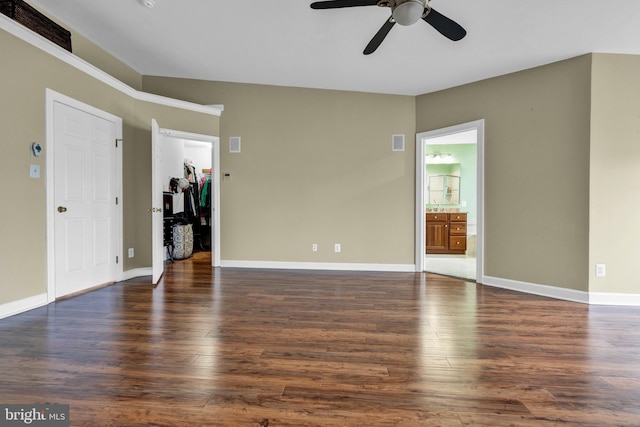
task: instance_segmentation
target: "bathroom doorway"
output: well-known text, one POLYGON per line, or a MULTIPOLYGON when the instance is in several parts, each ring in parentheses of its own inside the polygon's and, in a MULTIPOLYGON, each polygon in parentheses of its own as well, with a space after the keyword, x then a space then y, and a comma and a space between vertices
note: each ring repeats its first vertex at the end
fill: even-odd
POLYGON ((458 277, 482 283, 483 231, 484 129, 484 119, 417 134, 416 141, 416 270, 458 277), (443 234, 434 238, 442 240, 442 246, 434 247, 433 230, 441 230, 443 234), (435 219, 447 222, 427 225, 427 220, 435 219))

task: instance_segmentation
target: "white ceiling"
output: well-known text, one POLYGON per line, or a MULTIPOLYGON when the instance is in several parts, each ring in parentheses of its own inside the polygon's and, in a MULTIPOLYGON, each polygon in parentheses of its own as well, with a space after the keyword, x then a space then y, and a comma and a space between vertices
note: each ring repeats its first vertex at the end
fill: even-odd
POLYGON ((377 51, 368 57, 362 54, 363 49, 389 16, 389 9, 372 6, 324 10, 310 10, 311 0, 227 0, 157 0, 155 9, 144 8, 139 0, 26 0, 30 4, 53 15, 142 74, 223 81, 411 95, 427 93, 592 52, 640 54, 640 0, 597 1, 591 0, 432 0, 431 7, 462 25, 469 34, 459 42, 449 41, 422 20, 409 27, 395 26, 377 51))

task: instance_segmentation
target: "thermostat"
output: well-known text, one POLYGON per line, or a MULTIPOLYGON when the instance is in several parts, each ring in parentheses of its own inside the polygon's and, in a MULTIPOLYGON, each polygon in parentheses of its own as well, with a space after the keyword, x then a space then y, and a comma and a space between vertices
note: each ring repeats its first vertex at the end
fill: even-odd
POLYGON ((36 142, 35 142, 31 144, 32 155, 35 157, 40 157, 42 150, 42 148, 40 144, 36 142))

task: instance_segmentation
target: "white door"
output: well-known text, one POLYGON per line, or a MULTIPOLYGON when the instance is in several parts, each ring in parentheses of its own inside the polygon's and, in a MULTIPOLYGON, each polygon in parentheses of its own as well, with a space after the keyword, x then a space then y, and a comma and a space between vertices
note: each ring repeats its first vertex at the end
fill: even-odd
POLYGON ((162 157, 162 141, 163 137, 160 133, 160 129, 158 124, 155 119, 152 119, 152 206, 151 210, 152 220, 152 282, 154 285, 158 283, 164 271, 164 250, 163 227, 163 215, 162 211, 163 203, 162 157))
POLYGON ((58 297, 74 293, 113 281, 115 276, 117 239, 115 227, 116 209, 115 171, 116 153, 116 123, 55 101, 53 108, 54 132, 54 247, 55 269, 55 296, 58 297))

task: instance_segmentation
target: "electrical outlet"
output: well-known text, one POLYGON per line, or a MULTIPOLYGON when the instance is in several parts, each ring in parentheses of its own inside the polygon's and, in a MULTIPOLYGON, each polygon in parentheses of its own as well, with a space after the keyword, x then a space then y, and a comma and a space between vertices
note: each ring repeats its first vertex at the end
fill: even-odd
POLYGON ((340 243, 336 243, 334 246, 334 251, 337 253, 341 252, 341 245, 340 243))
POLYGON ((134 256, 134 248, 129 248, 128 251, 128 258, 133 258, 134 256))
POLYGON ((606 265, 604 264, 596 264, 596 277, 605 277, 606 275, 606 265))
POLYGON ((318 245, 315 243, 313 243, 312 246, 312 250, 313 252, 317 252, 318 250, 318 245))

